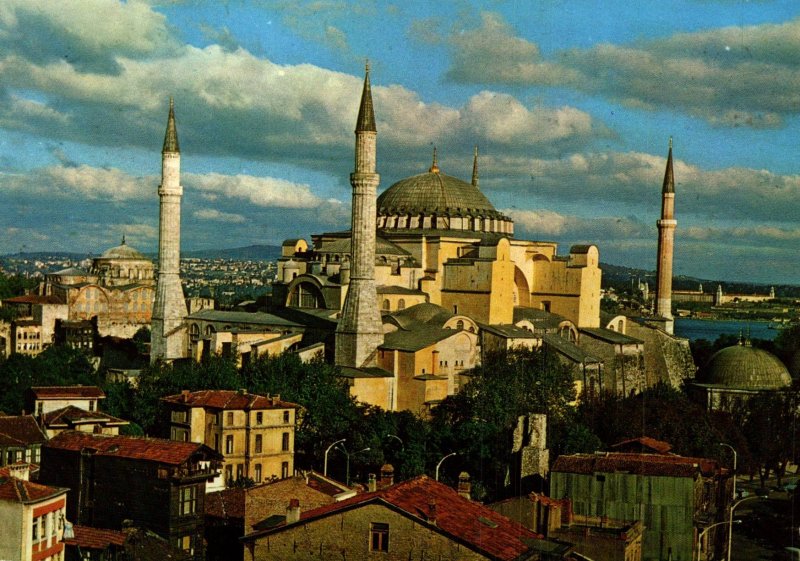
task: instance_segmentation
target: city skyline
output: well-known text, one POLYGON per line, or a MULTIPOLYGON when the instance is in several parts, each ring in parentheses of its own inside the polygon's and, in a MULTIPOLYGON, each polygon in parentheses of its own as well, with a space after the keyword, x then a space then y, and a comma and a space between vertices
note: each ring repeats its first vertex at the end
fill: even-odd
POLYGON ((0 215, 0 253, 45 250, 99 253, 125 235, 131 245, 148 252, 157 246, 160 154, 169 96, 173 95, 182 156, 184 195, 182 246, 184 250, 280 243, 283 239, 349 228, 353 133, 366 57, 370 62, 378 135, 379 193, 401 178, 428 170, 435 145, 443 173, 469 180, 474 144, 480 148, 480 187, 498 209, 515 219, 517 237, 561 241, 563 254, 571 243, 597 243, 603 262, 654 269, 661 186, 670 136, 674 139, 676 197, 675 274, 755 282, 796 283, 800 177, 793 151, 798 133, 800 8, 789 1, 678 0, 632 10, 623 2, 544 0, 536 4, 510 2, 390 3, 307 2, 209 3, 88 1, 64 3, 8 1, 0 10, 0 74, 4 83, 0 117, 0 201, 7 210, 0 215))

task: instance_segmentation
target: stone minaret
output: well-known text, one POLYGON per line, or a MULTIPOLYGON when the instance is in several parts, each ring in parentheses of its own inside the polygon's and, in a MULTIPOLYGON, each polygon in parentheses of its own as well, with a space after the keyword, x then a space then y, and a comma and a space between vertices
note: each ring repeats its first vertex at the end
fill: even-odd
POLYGON ((383 343, 383 333, 374 278, 376 235, 376 193, 380 178, 376 171, 376 148, 377 132, 374 115, 369 76, 369 69, 367 65, 355 133, 355 169, 350 178, 352 189, 351 259, 350 281, 341 317, 335 335, 335 361, 337 365, 354 367, 373 366, 376 362, 375 354, 378 346, 383 343))
POLYGON ((151 347, 151 362, 181 358, 186 354, 185 330, 183 323, 187 310, 180 278, 180 208, 182 193, 180 182, 180 153, 174 113, 174 104, 171 97, 167 127, 162 152, 162 180, 158 190, 160 202, 159 247, 157 285, 152 320, 151 347))
POLYGON ((474 187, 479 188, 478 161, 478 148, 477 144, 474 148, 474 153, 473 166, 472 177, 471 182, 474 187))
POLYGON ((671 334, 674 328, 674 322, 671 310, 672 280, 673 270, 674 233, 677 223, 674 217, 674 197, 675 199, 672 147, 672 141, 670 137, 669 146, 669 152, 662 189, 662 203, 661 218, 657 223, 659 234, 658 242, 656 304, 655 314, 665 320, 665 331, 671 334))

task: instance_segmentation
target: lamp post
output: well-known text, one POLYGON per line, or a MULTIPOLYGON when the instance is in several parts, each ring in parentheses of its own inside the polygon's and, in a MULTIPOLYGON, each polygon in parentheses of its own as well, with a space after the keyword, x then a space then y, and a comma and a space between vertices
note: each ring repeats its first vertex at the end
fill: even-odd
POLYGON ((404 450, 404 443, 402 439, 398 436, 394 434, 388 434, 387 433, 386 438, 393 438, 397 440, 400 444, 402 449, 403 448, 404 450))
POLYGON ((435 480, 439 482, 439 470, 442 463, 447 459, 452 456, 458 455, 457 454, 457 452, 453 452, 444 456, 437 464, 435 470, 435 480))
POLYGON ((350 482, 350 456, 355 455, 362 452, 370 451, 372 449, 369 447, 367 447, 352 453, 349 453, 346 449, 344 445, 339 447, 340 451, 345 454, 346 458, 346 484, 349 488, 350 482))
POLYGON ((723 521, 712 524, 705 528, 698 534, 697 549, 697 555, 696 557, 697 561, 701 561, 701 554, 702 540, 706 533, 711 529, 718 526, 723 525, 731 525, 730 532, 732 532, 732 525, 741 523, 741 520, 729 521, 723 521))
POLYGON ((337 444, 345 442, 347 440, 344 438, 339 440, 338 440, 333 443, 325 449, 324 458, 324 464, 323 475, 327 477, 328 455, 330 450, 337 444))
POLYGON ((730 524, 728 533, 727 554, 727 561, 731 561, 732 536, 733 528, 733 512, 735 507, 733 503, 736 499, 737 466, 738 454, 734 447, 726 443, 719 443, 719 445, 729 448, 733 454, 733 470, 732 499, 732 505, 729 514, 729 524, 730 524))

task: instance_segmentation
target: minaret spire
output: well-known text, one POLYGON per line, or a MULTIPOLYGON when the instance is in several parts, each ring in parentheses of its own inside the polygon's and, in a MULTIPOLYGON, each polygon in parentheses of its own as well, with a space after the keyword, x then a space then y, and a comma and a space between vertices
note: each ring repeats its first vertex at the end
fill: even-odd
POLYGON ((162 153, 162 177, 158 192, 160 202, 158 274, 155 299, 151 322, 151 362, 155 362, 185 357, 187 353, 184 320, 187 314, 187 310, 180 278, 180 208, 183 189, 180 183, 180 154, 174 109, 174 100, 170 97, 169 113, 162 153))
POLYGON ((352 188, 351 253, 350 278, 340 320, 335 335, 335 361, 337 365, 359 368, 376 365, 377 347, 383 343, 383 332, 375 282, 376 213, 377 189, 381 178, 376 171, 376 142, 377 136, 369 77, 369 68, 367 64, 355 132, 355 170, 350 176, 352 188))
POLYGON ((662 202, 661 219, 657 221, 657 225, 659 233, 657 263, 657 274, 656 315, 662 317, 665 323, 665 329, 668 333, 672 333, 674 328, 674 322, 671 310, 674 240, 674 234, 677 224, 674 215, 674 202, 675 196, 672 145, 672 139, 670 136, 669 150, 662 189, 662 202))
POLYGON ((472 178, 471 182, 474 187, 479 188, 478 161, 478 146, 475 144, 474 151, 473 167, 472 174, 472 178))
POLYGON ((438 165, 437 154, 437 149, 435 145, 433 148, 432 166, 429 169, 429 173, 439 173, 440 169, 438 165))

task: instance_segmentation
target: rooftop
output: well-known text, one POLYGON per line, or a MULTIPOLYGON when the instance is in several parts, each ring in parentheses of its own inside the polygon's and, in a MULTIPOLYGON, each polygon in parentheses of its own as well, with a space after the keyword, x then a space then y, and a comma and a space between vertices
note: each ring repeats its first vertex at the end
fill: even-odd
POLYGON ((103 529, 79 525, 73 525, 74 538, 66 538, 63 540, 66 545, 75 546, 84 549, 106 550, 111 546, 122 546, 126 540, 126 534, 122 531, 103 529))
POLYGON ((0 416, 0 446, 7 447, 25 447, 36 444, 42 444, 47 440, 36 421, 32 415, 24 415, 20 416, 0 416))
POLYGON ((83 399, 90 398, 102 399, 106 397, 104 392, 98 386, 86 386, 79 385, 75 386, 43 386, 31 387, 30 391, 34 398, 38 400, 73 398, 83 399))
POLYGON ((629 453, 609 452, 600 452, 593 454, 586 454, 564 455, 558 457, 551 472, 586 474, 623 472, 636 475, 678 477, 694 477, 699 474, 710 476, 720 471, 720 466, 715 460, 666 454, 629 453))
POLYGON ((240 390, 202 390, 191 392, 186 392, 162 398, 162 401, 173 404, 179 404, 191 407, 199 407, 228 410, 254 410, 277 409, 298 408, 297 404, 281 400, 279 395, 273 396, 263 396, 240 390))
POLYGON ((8 467, 0 469, 0 501, 26 504, 35 503, 55 497, 67 493, 68 489, 47 486, 21 479, 11 476, 8 467))
MULTIPOLYGON (((430 527, 473 550, 495 559, 512 561, 532 550, 526 541, 543 537, 481 504, 462 497, 453 489, 423 475, 378 491, 361 494, 349 499, 301 513, 299 524, 307 524, 318 519, 337 514, 369 504, 379 504, 399 512, 425 527, 430 527), (429 506, 435 501, 435 520, 429 506)), ((278 533, 293 525, 282 523, 275 527, 255 532, 243 538, 248 542, 261 536, 278 533)))
POLYGON ((215 457, 219 454, 202 444, 161 439, 115 435, 103 435, 93 434, 77 431, 65 431, 55 436, 45 444, 45 448, 51 448, 79 452, 85 449, 94 450, 96 456, 112 456, 145 461, 149 461, 171 465, 180 465, 188 461, 196 454, 204 451, 208 454, 215 457))
POLYGON ((47 428, 62 427, 87 423, 101 423, 109 425, 129 425, 128 421, 120 419, 99 411, 92 412, 70 405, 47 413, 42 415, 42 422, 47 428))

